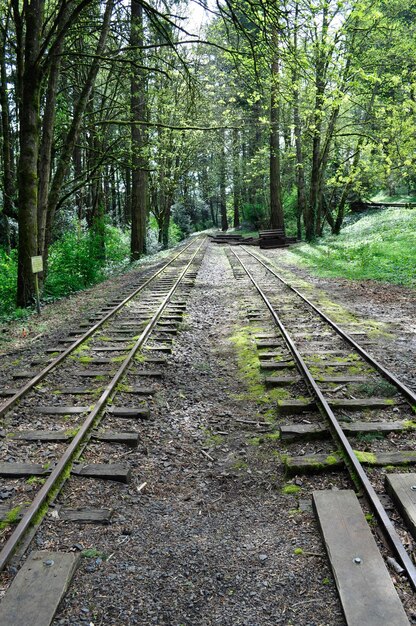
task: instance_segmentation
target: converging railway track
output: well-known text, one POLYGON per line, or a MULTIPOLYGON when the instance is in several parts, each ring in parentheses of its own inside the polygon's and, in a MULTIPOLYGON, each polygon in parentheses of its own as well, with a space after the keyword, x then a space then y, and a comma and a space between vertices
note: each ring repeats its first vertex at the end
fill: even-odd
MULTIPOLYGON (((416 394, 370 355, 365 345, 346 332, 279 275, 269 260, 242 247, 237 252, 230 247, 229 259, 238 278, 246 274, 259 297, 251 303, 249 311, 251 321, 263 320, 265 308, 276 326, 276 333, 259 334, 257 345, 266 384, 290 390, 288 398, 278 401, 280 413, 293 415, 292 421, 279 426, 282 441, 304 442, 300 454, 287 454, 284 459, 287 474, 291 476, 346 467, 356 488, 365 495, 366 502, 400 564, 397 569, 405 572, 412 588, 416 590, 415 544, 416 536, 416 474, 407 471, 416 461, 416 454, 414 442, 416 394), (394 501, 395 507, 387 511, 383 503, 389 497, 394 501), (400 520, 395 520, 398 510, 401 515, 400 520)), ((353 491, 337 492, 326 491, 313 493, 314 505, 327 547, 344 610, 348 623, 368 623, 366 597, 372 588, 373 624, 407 624, 408 620, 393 589, 386 569, 383 581, 381 558, 375 568, 376 552, 368 551, 371 535, 361 523, 358 502, 353 491)))
MULTIPOLYGON (((74 337, 63 340, 63 344, 48 350, 52 357, 41 370, 33 376, 19 389, 3 389, 3 395, 10 396, 0 407, 3 424, 0 476, 12 484, 15 496, 2 511, 3 519, 22 517, 14 528, 8 527, 1 532, 0 571, 7 565, 19 546, 32 535, 47 508, 71 475, 128 482, 130 474, 128 463, 94 463, 94 456, 100 460, 100 453, 94 452, 89 463, 79 461, 82 454, 85 458, 90 440, 103 446, 114 444, 130 447, 137 446, 139 434, 135 429, 118 430, 127 421, 135 421, 148 417, 149 409, 146 401, 153 393, 151 382, 161 377, 166 353, 171 352, 171 343, 186 310, 186 300, 204 251, 205 240, 198 239, 189 244, 150 276, 139 276, 134 290, 119 302, 112 302, 100 312, 94 313, 74 337), (32 502, 27 502, 27 493, 20 485, 29 479, 35 492, 32 502), (35 422, 36 430, 24 428, 35 422)), ((81 510, 62 512, 68 518, 105 521, 106 511, 104 502, 102 510, 81 510)), ((12 596, 10 601, 3 602, 0 609, 1 624, 11 624, 16 607, 12 596)), ((73 571, 71 561, 62 567, 73 571)), ((39 623, 46 623, 46 615, 41 615, 39 623)), ((48 557, 47 562, 51 563, 55 560, 48 557)))
POLYGON ((132 285, 36 357, 24 371, 14 367, 11 378, 1 387, 0 478, 4 504, 0 504, 0 587, 7 590, 0 602, 0 626, 96 624, 267 626, 298 624, 312 626, 404 626, 412 622, 416 581, 416 482, 415 419, 416 393, 371 356, 371 340, 355 325, 336 323, 286 280, 272 261, 252 248, 208 245, 205 239, 196 239, 171 255, 166 262, 133 275, 132 285), (330 568, 336 585, 330 588, 330 568))

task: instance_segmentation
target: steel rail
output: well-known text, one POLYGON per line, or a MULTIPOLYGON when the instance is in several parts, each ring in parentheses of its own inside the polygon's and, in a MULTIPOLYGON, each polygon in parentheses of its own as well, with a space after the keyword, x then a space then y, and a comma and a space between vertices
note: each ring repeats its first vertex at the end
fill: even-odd
POLYGON ((6 400, 0 407, 0 417, 3 417, 23 396, 40 382, 48 374, 68 356, 81 345, 92 335, 106 322, 147 286, 156 278, 193 244, 195 242, 191 242, 185 247, 167 263, 128 296, 118 305, 117 305, 98 322, 86 331, 80 338, 76 340, 57 357, 51 362, 40 372, 31 379, 13 395, 10 399, 6 400))
MULTIPOLYGON (((401 393, 411 402, 416 403, 416 394, 396 377, 393 373, 388 370, 365 350, 349 335, 305 296, 290 284, 282 277, 265 263, 257 255, 243 247, 242 248, 245 252, 254 258, 280 281, 302 299, 306 303, 346 341, 369 363, 385 378, 400 390, 401 393)), ((262 258, 266 259, 271 264, 270 260, 263 256, 262 258)))
POLYGON ((23 538, 42 506, 47 502, 48 498, 53 491, 57 482, 72 465, 78 446, 82 445, 87 438, 101 412, 104 408, 129 366, 135 355, 145 342, 158 321, 160 317, 194 260, 207 238, 204 238, 186 265, 151 319, 148 323, 138 339, 89 414, 86 418, 80 429, 52 470, 50 474, 30 505, 19 523, 3 547, 0 553, 0 572, 2 571, 12 556, 18 544, 23 538))
POLYGON ((267 297, 239 256, 230 248, 234 255, 238 260, 268 308, 299 368, 307 383, 314 395, 322 412, 326 415, 332 427, 332 431, 341 445, 350 465, 358 477, 373 510, 377 517, 387 539, 403 567, 414 591, 416 590, 416 568, 404 547, 395 529, 368 478, 361 464, 358 460, 336 417, 307 366, 289 334, 267 297))

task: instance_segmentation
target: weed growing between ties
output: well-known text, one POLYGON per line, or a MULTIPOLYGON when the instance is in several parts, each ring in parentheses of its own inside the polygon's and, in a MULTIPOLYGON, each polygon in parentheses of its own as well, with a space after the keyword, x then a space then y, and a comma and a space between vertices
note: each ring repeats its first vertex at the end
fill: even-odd
POLYGON ((263 383, 263 379, 260 370, 260 363, 256 343, 256 334, 260 333, 263 329, 252 326, 244 326, 236 329, 231 339, 236 351, 240 375, 247 389, 239 395, 237 399, 251 401, 264 405, 273 405, 265 411, 262 411, 262 417, 266 420, 274 420, 276 409, 271 407, 276 407, 277 400, 281 400, 290 397, 289 393, 286 389, 276 388, 266 390, 263 383))

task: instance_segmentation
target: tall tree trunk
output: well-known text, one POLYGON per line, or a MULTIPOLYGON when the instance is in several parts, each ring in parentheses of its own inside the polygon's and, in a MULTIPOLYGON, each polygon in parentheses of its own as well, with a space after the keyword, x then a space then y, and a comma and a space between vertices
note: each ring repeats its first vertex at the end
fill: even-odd
POLYGON ((233 128, 233 138, 232 142, 233 150, 233 224, 234 228, 239 227, 240 223, 240 217, 239 206, 241 201, 240 194, 240 173, 239 132, 237 128, 233 128))
POLYGON ((124 220, 127 224, 131 223, 131 168, 127 167, 125 170, 125 185, 124 208, 124 220))
POLYGON ((221 144, 219 181, 220 197, 221 224, 221 228, 224 232, 228 230, 227 210, 226 203, 226 165, 225 142, 225 130, 223 130, 221 144))
POLYGON ((17 306, 26 307, 33 304, 35 293, 35 281, 31 266, 31 257, 37 255, 37 194, 38 180, 37 173, 39 142, 39 118, 41 75, 39 63, 40 35, 43 20, 44 0, 33 0, 25 6, 26 31, 24 45, 24 68, 21 87, 22 101, 20 125, 20 154, 18 168, 18 212, 19 232, 18 257, 17 306))
POLYGON ((279 90, 279 67, 278 44, 277 32, 273 32, 274 58, 271 67, 271 88, 270 111, 270 227, 273 229, 284 229, 284 219, 281 192, 280 153, 280 120, 281 108, 279 90))
MULTIPOLYGON (((293 95, 293 111, 294 129, 296 156, 296 175, 297 197, 297 237, 300 241, 302 237, 302 226, 301 219, 306 210, 306 187, 305 180, 304 163, 302 145, 302 128, 300 112, 299 77, 297 62, 295 58, 294 67, 292 71, 293 95)), ((294 37, 294 54, 295 56, 298 48, 298 25, 299 3, 296 1, 295 12, 294 37)))
MULTIPOLYGON (((77 143, 74 147, 73 156, 73 164, 75 179, 80 181, 82 174, 82 155, 81 148, 77 143)), ((84 188, 80 187, 75 194, 75 203, 77 210, 77 218, 80 223, 84 217, 84 188)))
MULTIPOLYGON (((143 71, 132 67, 131 74, 131 146, 132 174, 131 179, 132 183, 131 194, 131 260, 136 260, 142 256, 146 250, 147 191, 148 177, 145 158, 143 154, 146 138, 144 126, 139 123, 146 121, 146 79, 143 71)), ((143 9, 138 0, 131 0, 131 33, 130 40, 132 48, 136 49, 136 58, 140 61, 142 54, 139 49, 143 44, 143 9)))
POLYGON ((169 230, 171 214, 171 207, 173 203, 173 199, 169 196, 165 198, 165 204, 163 214, 162 229, 161 238, 161 242, 164 249, 168 248, 169 242, 169 230))

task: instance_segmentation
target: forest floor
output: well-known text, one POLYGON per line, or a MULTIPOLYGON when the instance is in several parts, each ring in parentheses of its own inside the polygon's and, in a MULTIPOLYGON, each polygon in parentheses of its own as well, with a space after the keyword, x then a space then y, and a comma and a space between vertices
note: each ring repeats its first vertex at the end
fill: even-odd
MULTIPOLYGON (((312 510, 310 497, 312 489, 350 487, 347 477, 336 473, 296 480, 297 494, 282 492, 287 483, 279 458, 279 443, 268 430, 248 424, 270 413, 270 407, 247 393, 237 347, 248 326, 246 315, 247 283, 235 280, 223 247, 209 245, 188 302, 186 322, 176 340, 151 411, 151 418, 140 425, 140 446, 128 455, 133 471, 133 481, 114 492, 107 486, 102 488, 108 506, 116 511, 112 524, 105 527, 84 526, 80 529, 47 517, 36 541, 38 548, 67 550, 79 543, 95 556, 82 559, 71 587, 54 621, 54 626, 109 625, 220 626, 341 626, 345 623, 323 545, 312 510)), ((372 282, 312 278, 309 272, 285 261, 285 251, 275 250, 266 253, 292 281, 313 300, 328 305, 337 316, 352 314, 360 324, 371 323, 374 342, 370 350, 405 382, 416 389, 414 376, 415 334, 415 291, 372 282)), ((23 365, 33 354, 55 345, 56 339, 110 297, 130 276, 126 275, 44 308, 41 320, 32 319, 24 326, 13 323, 3 332, 1 378, 6 378, 12 361, 23 365)), ((78 504, 76 479, 66 485, 59 501, 68 506, 78 504)), ((411 623, 416 623, 416 614, 404 586, 401 592, 411 623)), ((100 488, 91 493, 91 507, 100 496, 100 488)))

